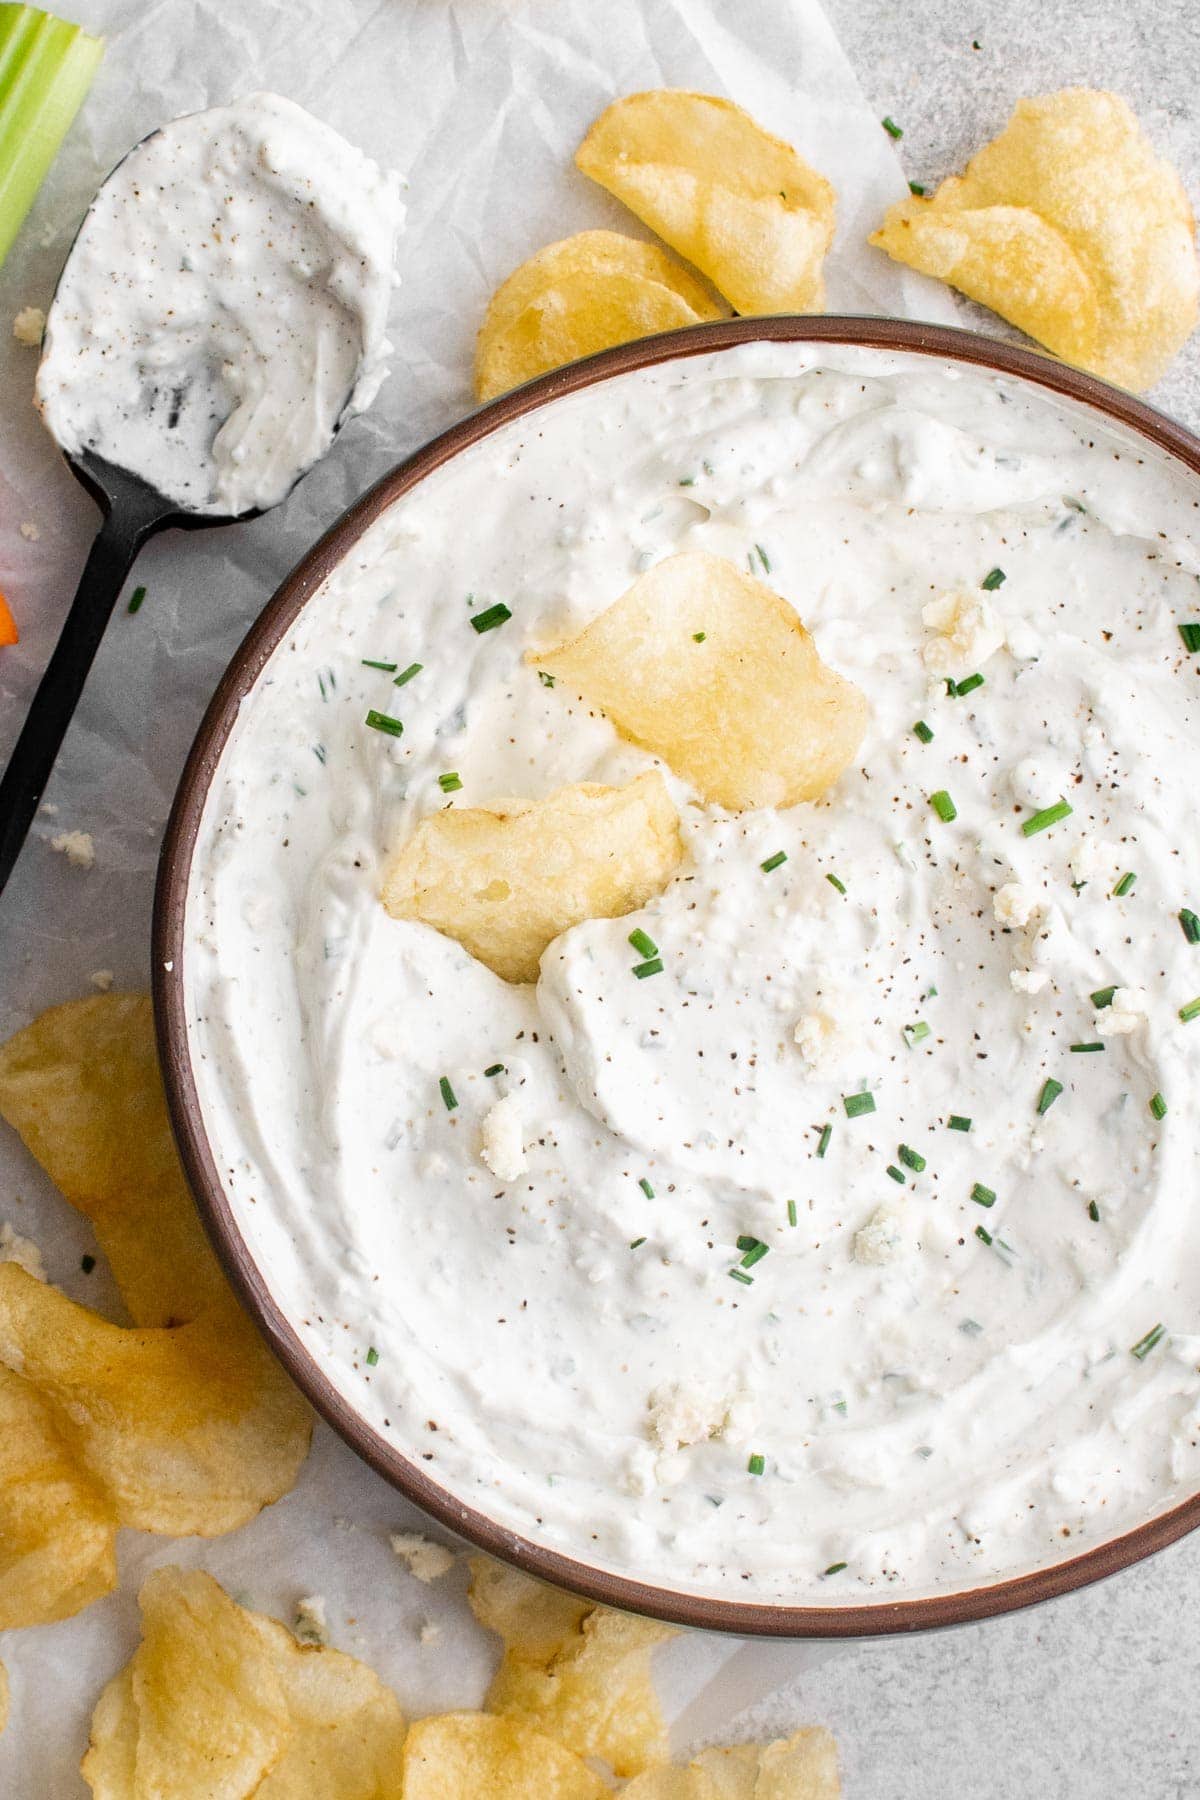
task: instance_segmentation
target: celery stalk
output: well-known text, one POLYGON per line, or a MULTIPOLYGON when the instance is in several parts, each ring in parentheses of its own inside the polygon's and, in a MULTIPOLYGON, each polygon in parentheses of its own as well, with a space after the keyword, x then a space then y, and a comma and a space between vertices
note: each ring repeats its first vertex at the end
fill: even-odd
POLYGON ((103 41, 84 32, 80 27, 24 4, 0 4, 0 265, 4 261, 88 89, 103 52, 103 41))

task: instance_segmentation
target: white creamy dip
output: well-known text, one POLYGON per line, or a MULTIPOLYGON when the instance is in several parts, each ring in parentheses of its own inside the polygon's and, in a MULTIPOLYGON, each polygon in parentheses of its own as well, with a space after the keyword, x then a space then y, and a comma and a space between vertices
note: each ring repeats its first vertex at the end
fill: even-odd
POLYGON ((134 147, 96 195, 69 256, 49 314, 35 394, 45 422, 62 449, 88 451, 138 475, 189 511, 230 516, 276 504, 327 449, 340 422, 369 405, 388 370, 386 329, 397 235, 403 218, 399 181, 302 108, 270 92, 257 94, 171 122, 134 147))
POLYGON ((931 1592, 1044 1565, 1131 1527, 1200 1486, 1200 1024, 1179 1016, 1200 993, 1200 957, 1178 915, 1200 904, 1195 798, 1200 667, 1177 627, 1199 617, 1196 481, 1133 440, 1023 384, 901 355, 777 343, 678 361, 543 407, 450 462, 382 516, 309 603, 244 706, 212 786, 192 869, 184 982, 202 1110, 241 1230, 322 1368, 364 1415, 457 1497, 540 1542, 643 1578, 747 1599, 838 1604, 931 1592), (862 686, 872 713, 859 758, 822 802, 734 817, 700 805, 672 774, 688 855, 665 892, 633 917, 580 924, 548 947, 537 987, 509 986, 432 928, 388 918, 378 900, 382 861, 433 810, 631 777, 654 761, 521 659, 600 613, 652 562, 686 548, 747 560, 797 607, 826 661, 862 686), (628 932, 639 925, 661 949, 663 974, 635 980, 628 932), (512 618, 480 635, 470 619, 501 600, 512 618), (404 720, 399 739, 363 725, 370 708, 404 720), (1063 800, 1070 814, 1027 834, 1022 825, 1063 800), (401 687, 369 662, 421 666, 401 687))

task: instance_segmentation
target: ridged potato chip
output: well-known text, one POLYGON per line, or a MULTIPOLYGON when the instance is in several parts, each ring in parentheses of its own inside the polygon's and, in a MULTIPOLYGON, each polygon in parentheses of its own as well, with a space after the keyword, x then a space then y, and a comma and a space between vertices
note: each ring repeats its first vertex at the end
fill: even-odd
POLYGON ((237 1606, 210 1576, 165 1567, 149 1576, 139 1595, 144 1636, 130 1663, 107 1685, 95 1710, 83 1774, 97 1800, 278 1800, 401 1800, 404 1723, 397 1701, 367 1666, 335 1650, 301 1645, 276 1621, 237 1606))
POLYGON ((22 1375, 51 1405, 65 1445, 111 1503, 119 1524, 172 1535, 215 1535, 237 1528, 290 1488, 308 1449, 309 1415, 247 1321, 236 1310, 219 1308, 182 1327, 144 1330, 113 1325, 12 1264, 0 1265, 0 1363, 22 1375))
POLYGON ((494 293, 478 335, 475 365, 475 392, 484 402, 546 371, 606 348, 657 332, 724 316, 724 310, 699 280, 660 247, 606 230, 586 231, 546 247, 517 268, 494 293))
POLYGON ((529 653, 528 659, 605 712, 622 735, 659 755, 706 800, 734 810, 790 805, 822 794, 854 758, 866 727, 867 703, 859 688, 823 664, 813 641, 790 605, 768 586, 724 559, 705 552, 683 552, 655 565, 573 639, 550 651, 529 653))
POLYGON ((787 143, 771 135, 740 107, 719 97, 680 90, 654 90, 616 100, 595 121, 574 158, 581 171, 611 192, 683 256, 701 270, 740 313, 817 312, 824 307, 823 260, 834 233, 835 203, 833 187, 787 143))
POLYGON ((111 1503, 79 1463, 58 1424, 53 1408, 28 1381, 0 1366, 0 1630, 52 1622, 72 1615, 116 1586, 115 1517, 111 1503))
POLYGON ((1191 211, 1177 174, 1155 154, 1128 105, 1114 94, 1077 88, 1019 102, 1006 128, 971 159, 963 176, 948 179, 928 198, 913 196, 893 206, 870 241, 897 260, 946 282, 995 311, 1063 359, 1138 391, 1158 381, 1196 324, 1200 284, 1191 211))
POLYGON ((147 995, 107 993, 56 1006, 0 1046, 0 1111, 69 1202, 92 1223, 133 1321, 140 1326, 163 1326, 192 1320, 213 1300, 229 1301, 229 1290, 208 1244, 180 1166, 165 1109, 157 1058, 151 1002, 147 995))
POLYGON ((487 1559, 477 1558, 471 1561, 470 1603, 481 1623, 503 1635, 506 1650, 485 1702, 490 1711, 519 1718, 584 1756, 597 1756, 607 1761, 618 1775, 632 1775, 666 1757, 666 1730, 651 1675, 650 1658, 654 1646, 676 1635, 670 1627, 602 1607, 591 1608, 512 1570, 496 1578, 487 1559))
POLYGON ((450 808, 425 819, 385 868, 382 890, 383 905, 394 918, 420 921, 453 938, 506 981, 536 981, 541 953, 557 935, 585 919, 620 916, 636 909, 663 889, 683 855, 677 814, 660 773, 652 769, 621 788, 587 783, 561 788, 541 801, 507 800, 486 808, 450 808))
POLYGON ((838 1800, 841 1793, 836 1743, 830 1732, 821 1727, 805 1727, 786 1738, 767 1744, 708 1749, 700 1754, 690 1766, 704 1773, 713 1784, 714 1800, 838 1800))
POLYGON ((609 1790, 581 1759, 567 1748, 516 1720, 466 1712, 427 1718, 411 1726, 404 1749, 404 1800, 493 1800, 607 1800, 609 1790))

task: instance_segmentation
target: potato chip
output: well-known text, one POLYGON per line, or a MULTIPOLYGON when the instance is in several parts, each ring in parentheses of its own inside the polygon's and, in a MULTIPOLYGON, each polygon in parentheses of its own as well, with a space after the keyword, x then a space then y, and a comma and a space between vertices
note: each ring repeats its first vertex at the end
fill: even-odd
POLYGON ((635 1778, 622 1791, 623 1800, 718 1800, 718 1792, 709 1776, 702 1771, 694 1768, 660 1767, 645 1772, 635 1778))
POLYGON ((116 1585, 115 1522, 111 1505, 71 1452, 50 1406, 30 1383, 0 1367, 0 1630, 52 1622, 70 1616, 116 1585))
POLYGON ((768 586, 724 559, 705 552, 684 552, 655 565, 573 639, 548 652, 530 652, 528 659, 608 714, 620 734, 658 754, 706 800, 735 810, 792 804, 818 796, 833 783, 858 751, 867 719, 867 702, 859 689, 822 662, 813 641, 790 605, 768 586))
POLYGON ((490 1711, 521 1719, 584 1756, 597 1756, 608 1762, 619 1776, 633 1775, 666 1757, 666 1729, 651 1676, 650 1657, 654 1646, 676 1634, 660 1623, 599 1607, 586 1614, 577 1630, 544 1665, 528 1660, 518 1651, 506 1651, 485 1702, 490 1711))
POLYGON ((615 233, 601 230, 584 232, 546 247, 519 267, 494 293, 477 338, 475 377, 476 397, 483 402, 544 372, 597 351, 653 333, 724 316, 724 310, 705 286, 660 247, 615 233))
POLYGON ((603 1800, 610 1792, 582 1760, 565 1747, 518 1721, 463 1711, 422 1720, 411 1726, 404 1749, 404 1800, 493 1800, 603 1800))
POLYGON ((238 1607, 208 1575, 165 1568, 150 1575, 140 1593, 144 1638, 130 1663, 107 1685, 94 1712, 89 1748, 81 1769, 97 1800, 302 1800, 400 1800, 404 1723, 397 1701, 368 1667, 337 1651, 303 1646, 278 1622, 238 1607))
POLYGON ((691 1768, 704 1774, 712 1782, 713 1800, 838 1800, 841 1792, 835 1739, 822 1727, 806 1727, 785 1739, 765 1745, 748 1745, 705 1750, 691 1763, 691 1768))
POLYGON ((893 206, 870 241, 899 261, 949 283, 995 311, 1062 358, 1132 389, 1141 390, 1160 378, 1196 323, 1200 286, 1192 215, 1175 170, 1156 156, 1127 103, 1111 93, 1075 88, 1020 102, 1005 129, 970 160, 964 176, 947 179, 930 198, 913 196, 893 206))
POLYGON ((235 1310, 216 1310, 188 1325, 166 1330, 127 1329, 108 1322, 11 1264, 0 1265, 0 1363, 18 1372, 51 1403, 62 1438, 110 1501, 120 1524, 163 1533, 213 1535, 242 1525, 291 1486, 308 1446, 311 1422, 306 1408, 246 1320, 235 1310))
POLYGON ((701 270, 740 313, 815 312, 824 308, 822 264, 834 232, 835 202, 833 187, 788 144, 765 131, 750 115, 726 99, 678 90, 654 90, 617 100, 597 119, 575 155, 578 168, 616 196, 678 252, 701 270))
POLYGON ((445 809, 422 822, 385 870, 382 895, 386 910, 395 918, 421 921, 450 936, 506 981, 536 981, 541 952, 563 931, 587 918, 617 917, 639 908, 663 888, 683 855, 676 812, 660 773, 650 770, 621 788, 587 784, 563 787, 541 801, 507 800, 486 808, 445 809))
POLYGON ((592 1604, 485 1556, 473 1556, 469 1561, 471 1579, 468 1594, 470 1606, 479 1624, 504 1638, 506 1650, 520 1659, 545 1666, 567 1641, 577 1637, 584 1616, 592 1609, 592 1604))
POLYGON ((178 1160, 166 1112, 158 1066, 150 998, 144 995, 107 993, 50 1009, 0 1047, 0 1111, 68 1200, 93 1224, 131 1317, 138 1325, 159 1326, 189 1321, 215 1300, 230 1304, 229 1291, 206 1240, 178 1160))

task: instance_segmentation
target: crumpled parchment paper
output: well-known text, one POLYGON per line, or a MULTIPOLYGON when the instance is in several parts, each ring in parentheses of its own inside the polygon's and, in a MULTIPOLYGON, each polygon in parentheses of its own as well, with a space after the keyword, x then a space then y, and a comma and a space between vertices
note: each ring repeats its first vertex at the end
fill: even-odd
MULTIPOLYGON (((905 186, 899 163, 815 0, 77 0, 62 7, 109 41, 97 81, 0 277, 0 583, 21 625, 20 647, 0 652, 0 755, 8 754, 73 592, 98 517, 39 424, 30 403, 37 353, 12 339, 8 322, 23 305, 47 306, 74 231, 98 182, 136 139, 166 119, 265 86, 296 99, 409 180, 409 213, 392 316, 393 372, 372 412, 354 423, 283 507, 253 523, 154 540, 132 578, 148 590, 138 614, 115 614, 21 864, 0 903, 0 1036, 109 971, 118 986, 147 986, 149 922, 157 848, 179 770, 204 706, 231 652, 286 570, 348 503, 393 463, 469 409, 473 337, 491 290, 520 261, 550 240, 599 224, 645 236, 637 221, 574 170, 571 155, 589 123, 613 96, 661 84, 728 94, 801 150, 837 187, 840 229, 827 268, 830 309, 954 319, 950 296, 866 247, 866 235, 905 186), (92 834, 96 865, 84 871, 50 848, 51 837, 70 830, 92 834)), ((495 1653, 464 1607, 465 1568, 425 1588, 392 1555, 386 1537, 420 1517, 323 1427, 295 1491, 238 1534, 204 1543, 122 1534, 120 1591, 64 1624, 0 1636, 13 1687, 11 1723, 0 1741, 0 1793, 18 1800, 68 1800, 85 1792, 77 1770, 96 1696, 137 1643, 136 1588, 151 1565, 174 1561, 211 1570, 240 1598, 288 1618, 302 1593, 326 1597, 333 1642, 373 1663, 412 1713, 478 1703, 495 1653)), ((737 1715, 825 1650, 691 1635, 663 1652, 661 1680, 681 1746, 735 1734, 737 1715)), ((90 1234, 35 1170, 10 1133, 0 1130, 0 1216, 41 1243, 50 1275, 76 1297, 107 1307, 113 1299, 103 1271, 79 1272, 90 1234)))

